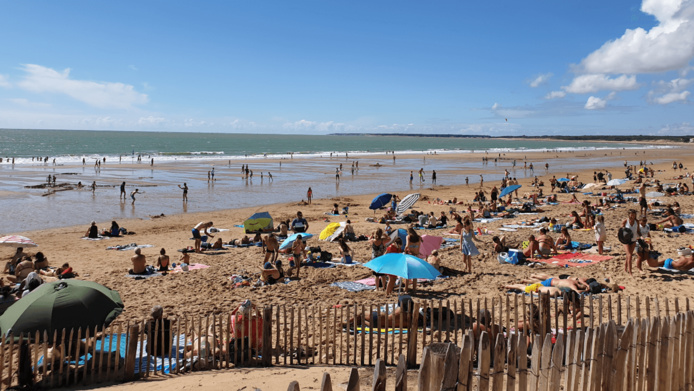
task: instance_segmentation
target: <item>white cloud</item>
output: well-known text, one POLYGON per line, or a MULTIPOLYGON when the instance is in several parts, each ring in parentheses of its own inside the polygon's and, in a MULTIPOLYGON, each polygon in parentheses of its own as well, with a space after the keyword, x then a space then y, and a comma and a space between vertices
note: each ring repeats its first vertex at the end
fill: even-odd
POLYGON ((7 77, 1 74, 0 75, 0 87, 8 88, 11 86, 8 80, 7 81, 7 77))
POLYGON ((674 135, 672 136, 681 135, 690 135, 694 134, 694 124, 686 122, 676 124, 668 124, 663 127, 656 133, 662 135, 674 135))
POLYGON ((148 103, 148 95, 136 92, 132 85, 110 82, 99 82, 69 79, 70 68, 60 72, 53 69, 33 64, 27 64, 22 68, 26 73, 23 80, 16 84, 26 90, 37 93, 53 93, 64 94, 92 106, 100 108, 115 108, 126 109, 136 105, 148 103))
POLYGON ((504 108, 496 102, 492 107, 492 111, 497 115, 506 119, 511 118, 524 118, 532 116, 536 112, 528 109, 516 108, 504 108))
POLYGON ((688 91, 678 92, 672 92, 656 98, 653 100, 657 103, 663 105, 679 101, 686 101, 691 92, 688 91))
POLYGON ((607 101, 603 99, 594 96, 590 96, 587 101, 584 107, 589 110, 594 110, 603 109, 606 107, 607 101))
POLYGON ((566 96, 566 92, 564 91, 550 91, 545 97, 545 99, 552 99, 563 98, 566 96))
POLYGON ((694 79, 677 78, 670 81, 659 81, 655 86, 654 90, 650 91, 648 95, 650 100, 655 103, 663 105, 681 101, 686 101, 690 94, 690 92, 685 90, 690 84, 694 83, 694 79))
POLYGON ((301 131, 310 130, 321 132, 342 132, 352 129, 344 123, 329 121, 319 122, 302 119, 298 121, 292 122, 286 122, 281 126, 286 129, 295 130, 301 131))
POLYGON ((603 90, 621 91, 626 90, 633 90, 638 88, 639 86, 636 81, 636 77, 623 75, 615 78, 610 78, 603 74, 592 74, 588 75, 582 75, 575 77, 569 86, 562 87, 562 89, 569 93, 581 94, 590 93, 594 93, 603 90))
POLYGON ((641 7, 641 11, 656 17, 658 24, 646 32, 643 28, 627 29, 623 35, 615 40, 607 42, 600 48, 589 55, 581 61, 578 71, 589 73, 625 74, 653 73, 677 70, 687 66, 694 55, 694 0, 644 0, 641 7))
POLYGON ((547 73, 537 76, 534 80, 530 81, 529 85, 533 88, 535 88, 547 82, 553 75, 552 73, 547 73))
POLYGON ((138 119, 138 124, 141 125, 160 125, 166 122, 167 122, 165 118, 161 117, 157 117, 152 115, 146 117, 142 117, 138 119))
POLYGON ((500 106, 499 104, 495 102, 492 107, 491 109, 493 110, 497 110, 500 106))

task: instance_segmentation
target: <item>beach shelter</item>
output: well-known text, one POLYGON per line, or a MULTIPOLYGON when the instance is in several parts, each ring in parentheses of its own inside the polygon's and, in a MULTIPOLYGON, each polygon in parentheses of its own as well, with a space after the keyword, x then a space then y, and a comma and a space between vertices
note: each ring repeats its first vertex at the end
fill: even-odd
POLYGON ((408 233, 407 234, 407 230, 403 229, 399 229, 395 230, 389 235, 391 239, 388 243, 388 245, 392 244, 395 240, 395 239, 399 237, 400 238, 402 242, 402 246, 405 246, 408 233))
POLYGON ((498 197, 501 198, 505 196, 510 194, 516 190, 522 187, 521 185, 512 185, 505 187, 501 192, 498 197))
POLYGON ((403 213, 414 205, 420 197, 420 193, 414 193, 408 195, 403 198, 397 206, 395 212, 399 215, 403 213))
POLYGON ((303 241, 305 241, 308 239, 313 237, 313 235, 309 233, 297 233, 292 235, 291 235, 286 239, 284 240, 280 246, 280 250, 283 250, 292 246, 292 245, 299 235, 301 235, 303 241))
POLYGON ((331 223, 320 233, 319 238, 321 240, 326 240, 331 242, 335 240, 344 230, 346 226, 346 222, 340 222, 338 223, 331 223))
POLYGON ((270 231, 274 228, 273 225, 273 220, 268 212, 260 212, 254 214, 243 223, 245 232, 250 233, 261 231, 261 232, 270 231))
POLYGON ((107 326, 118 316, 122 313, 124 306, 119 293, 95 282, 70 279, 43 284, 8 308, 0 318, 0 332, 5 336, 11 333, 16 336, 22 333, 31 333, 47 331, 48 335, 53 335, 54 329, 58 331, 82 328, 82 330, 98 327, 107 326))
POLYGON ((423 260, 410 254, 398 253, 389 253, 375 258, 363 265, 378 273, 394 275, 406 279, 434 279, 441 275, 439 271, 430 264, 423 260))
POLYGON ((369 209, 375 210, 383 207, 389 203, 392 197, 392 194, 388 193, 384 193, 375 197, 372 201, 369 207, 369 209))
POLYGON ((443 237, 436 236, 430 235, 422 235, 421 238, 422 242, 420 245, 420 255, 424 256, 428 256, 435 250, 439 249, 443 241, 443 237))
POLYGON ((9 235, 7 236, 0 237, 0 245, 7 247, 34 247, 39 246, 30 239, 26 237, 18 235, 9 235))
POLYGON ((558 182, 569 182, 570 180, 570 179, 563 177, 562 178, 558 178, 557 181, 558 182))
POLYGON ((623 179, 612 179, 605 184, 608 186, 619 186, 627 182, 629 180, 623 179))

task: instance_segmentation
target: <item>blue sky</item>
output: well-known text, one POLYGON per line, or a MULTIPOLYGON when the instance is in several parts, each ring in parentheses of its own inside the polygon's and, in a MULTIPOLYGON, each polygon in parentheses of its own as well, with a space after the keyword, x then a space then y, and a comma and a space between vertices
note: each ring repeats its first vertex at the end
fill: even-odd
POLYGON ((694 0, 479 2, 457 1, 211 1, 193 2, 165 1, 0 1, 0 128, 26 128, 271 133, 392 132, 510 135, 581 134, 694 134, 694 111, 691 94, 694 82, 694 0))

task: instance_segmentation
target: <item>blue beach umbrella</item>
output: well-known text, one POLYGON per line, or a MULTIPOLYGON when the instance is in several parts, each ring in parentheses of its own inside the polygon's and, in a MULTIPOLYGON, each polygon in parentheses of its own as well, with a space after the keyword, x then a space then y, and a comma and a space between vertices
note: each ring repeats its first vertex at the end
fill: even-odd
POLYGON ((374 198, 371 203, 369 207, 369 209, 375 210, 381 208, 389 203, 392 197, 392 194, 388 193, 383 193, 374 198))
POLYGON ((389 246, 393 241, 394 243, 395 239, 399 237, 401 239, 403 247, 406 243, 407 235, 408 235, 407 230, 401 228, 394 231, 389 235, 391 239, 390 240, 388 244, 389 246))
POLYGON ((363 265, 378 273, 394 275, 406 279, 434 279, 441 274, 431 265, 425 261, 419 258, 409 254, 399 253, 389 253, 376 258, 363 265))
POLYGON ((557 178, 557 182, 569 182, 570 180, 570 179, 563 177, 558 179, 557 178))
POLYGON ((521 185, 510 185, 512 186, 507 186, 507 187, 503 189, 499 195, 499 198, 501 198, 505 196, 522 187, 521 185))
POLYGON ((280 250, 283 250, 291 246, 300 234, 303 241, 310 238, 314 236, 313 235, 309 233, 297 233, 292 235, 291 235, 286 239, 284 240, 280 246, 280 250))
POLYGON ((246 234, 247 233, 262 231, 272 230, 273 226, 273 220, 268 212, 260 212, 254 214, 243 223, 246 234))

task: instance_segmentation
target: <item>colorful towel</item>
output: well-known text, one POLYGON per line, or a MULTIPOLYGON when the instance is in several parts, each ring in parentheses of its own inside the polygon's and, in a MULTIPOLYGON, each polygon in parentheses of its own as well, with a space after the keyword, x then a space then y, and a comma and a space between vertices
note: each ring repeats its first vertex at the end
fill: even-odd
POLYGON ((124 251, 133 250, 137 248, 149 248, 154 246, 148 244, 144 245, 138 245, 135 243, 130 243, 132 244, 122 245, 110 246, 105 249, 108 250, 113 250, 124 251))
POLYGON ((135 279, 136 280, 148 279, 154 277, 162 276, 162 274, 158 272, 154 272, 152 273, 143 275, 137 274, 139 275, 131 274, 126 274, 126 277, 135 279))
POLYGON ((560 254, 548 259, 533 259, 534 262, 540 262, 548 264, 551 264, 563 267, 584 267, 612 259, 612 256, 607 256, 594 254, 576 253, 567 253, 565 254, 560 254))
MULTIPOLYGON (((356 331, 351 328, 348 330, 344 329, 342 330, 347 331, 351 334, 381 334, 407 334, 408 332, 407 328, 403 328, 402 330, 398 328, 382 328, 378 329, 372 328, 368 327, 356 327, 356 331)), ((418 331, 422 332, 422 329, 418 329, 418 331)))
POLYGON ((335 268, 336 266, 335 264, 324 262, 307 262, 304 266, 312 267, 317 268, 335 268))
POLYGON ((375 286, 376 284, 376 282, 375 277, 370 277, 359 280, 353 282, 359 283, 370 286, 375 286))

